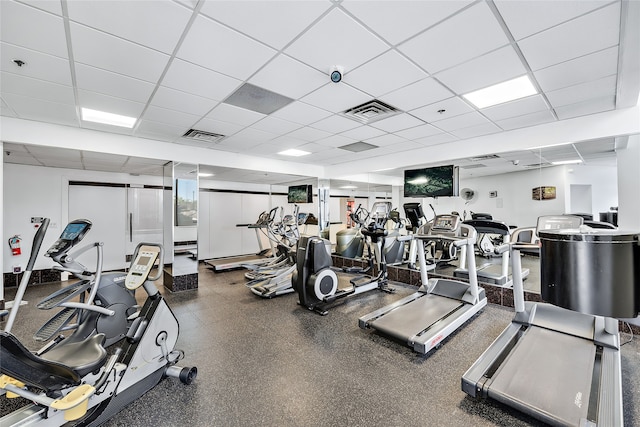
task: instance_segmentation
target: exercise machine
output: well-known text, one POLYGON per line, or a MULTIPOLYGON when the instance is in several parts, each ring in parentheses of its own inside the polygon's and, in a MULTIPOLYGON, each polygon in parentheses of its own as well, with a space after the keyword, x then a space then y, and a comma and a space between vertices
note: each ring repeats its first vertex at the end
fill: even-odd
POLYGON ((439 278, 428 279, 425 246, 422 241, 447 240, 457 247, 466 247, 468 252, 473 253, 473 246, 476 242, 477 232, 470 226, 462 223, 458 215, 437 215, 426 234, 414 234, 413 238, 422 242, 418 245, 418 256, 422 285, 418 291, 398 301, 359 318, 359 327, 363 329, 370 328, 405 343, 418 353, 425 354, 438 345, 448 336, 460 327, 486 306, 487 301, 484 289, 478 287, 475 264, 475 257, 471 256, 466 257, 469 273, 469 283, 455 280, 439 278))
MULTIPOLYGON (((376 289, 383 292, 392 293, 396 290, 388 286, 388 277, 385 259, 380 253, 387 230, 382 228, 374 215, 373 219, 366 228, 361 229, 364 236, 369 237, 374 247, 374 251, 369 251, 370 261, 374 256, 379 262, 379 273, 374 276, 358 276, 350 279, 350 286, 339 289, 337 273, 332 269, 332 261, 330 251, 331 244, 328 240, 317 237, 304 236, 300 239, 297 252, 297 267, 293 274, 292 280, 293 286, 298 295, 300 305, 323 315, 328 313, 327 306, 337 300, 376 289)), ((378 208, 381 215, 383 207, 374 205, 374 214, 378 208)))
POLYGON ((70 273, 78 280, 46 297, 36 305, 41 310, 59 309, 32 337, 39 342, 48 342, 60 333, 74 331, 72 340, 81 340, 102 332, 105 336, 104 346, 109 346, 125 336, 139 308, 135 298, 135 292, 125 288, 125 275, 120 272, 102 274, 103 254, 103 243, 95 242, 70 252, 75 247, 80 243, 92 227, 92 222, 83 218, 69 222, 56 242, 43 254, 58 263, 53 269, 70 273), (96 252, 96 263, 95 272, 90 271, 77 260, 80 255, 94 248, 96 252))
MULTIPOLYGON (((510 286, 512 283, 512 276, 509 271, 510 270, 509 251, 502 251, 502 254, 495 254, 501 258, 500 264, 488 262, 477 267, 477 274, 479 282, 492 284, 500 286, 510 286)), ((475 219, 462 222, 475 228, 478 234, 478 239, 483 238, 485 241, 490 239, 490 236, 500 236, 501 240, 500 242, 494 240, 489 243, 490 250, 493 255, 496 246, 498 248, 498 243, 503 244, 509 243, 511 234, 509 226, 502 222, 486 219, 475 219)), ((462 266, 454 271, 454 277, 468 279, 468 270, 462 266)), ((529 269, 523 268, 521 272, 521 276, 523 280, 529 275, 529 269)), ((490 251, 484 246, 480 253, 483 254, 487 251, 490 251)), ((474 256, 474 252, 472 252, 466 256, 474 256)), ((479 247, 478 242, 475 247, 479 247)))
POLYGON ((354 227, 341 230, 336 233, 336 246, 335 251, 336 255, 353 259, 362 258, 365 244, 365 238, 361 232, 361 228, 366 226, 366 222, 369 217, 369 213, 360 204, 354 212, 349 215, 352 221, 355 225, 354 227))
POLYGON ((383 247, 382 253, 385 258, 386 265, 399 265, 404 263, 407 251, 406 249, 407 243, 412 240, 412 235, 403 235, 399 232, 404 226, 404 220, 400 217, 400 213, 397 209, 393 209, 388 214, 387 220, 390 220, 393 224, 393 229, 388 232, 387 236, 385 236, 385 243, 383 247))
MULTIPOLYGON (((90 426, 100 425, 152 388, 165 377, 176 377, 186 384, 191 384, 197 375, 196 367, 180 367, 175 364, 183 357, 182 351, 174 349, 178 336, 179 328, 177 319, 153 283, 163 274, 163 250, 160 244, 141 244, 136 247, 133 260, 125 280, 126 288, 132 290, 142 287, 148 295, 142 309, 129 329, 125 338, 113 345, 108 354, 104 346, 105 336, 102 332, 81 340, 66 339, 56 340, 38 352, 32 353, 10 332, 12 323, 0 334, 0 388, 7 398, 23 397, 31 402, 0 419, 1 426, 33 425, 60 426, 71 422, 75 425, 90 426), (151 278, 150 273, 158 260, 158 274, 151 278)), ((29 271, 33 268, 46 228, 44 224, 35 235, 28 267, 29 271)), ((14 320, 28 282, 22 280, 11 315, 14 320)))
POLYGON ((255 231, 259 247, 259 251, 255 254, 216 258, 204 261, 205 264, 211 268, 215 272, 220 272, 238 268, 242 268, 247 265, 263 265, 274 260, 276 255, 272 243, 274 238, 269 235, 271 224, 274 222, 276 214, 279 208, 275 207, 269 211, 265 211, 260 214, 257 223, 249 224, 236 224, 236 227, 246 227, 255 231), (269 248, 265 247, 261 238, 261 233, 266 234, 269 242, 269 248))
POLYGON ((462 390, 472 397, 494 399, 552 425, 573 426, 623 426, 620 345, 617 318, 635 318, 640 310, 640 278, 637 267, 640 263, 639 235, 618 232, 614 230, 597 230, 582 226, 583 218, 575 216, 545 216, 538 219, 536 231, 540 240, 541 296, 546 303, 525 302, 520 269, 520 249, 530 246, 516 238, 499 250, 510 250, 514 282, 515 315, 511 323, 470 368, 464 374, 461 382, 462 390))
MULTIPOLYGON (((405 216, 409 223, 406 228, 410 236, 419 232, 423 225, 427 223, 421 203, 417 202, 410 203, 406 203, 402 206, 405 212, 405 216)), ((411 269, 417 269, 417 248, 418 240, 411 238, 409 246, 409 253, 407 257, 408 267, 411 269)), ((433 264, 433 268, 435 268, 435 264, 433 264)))

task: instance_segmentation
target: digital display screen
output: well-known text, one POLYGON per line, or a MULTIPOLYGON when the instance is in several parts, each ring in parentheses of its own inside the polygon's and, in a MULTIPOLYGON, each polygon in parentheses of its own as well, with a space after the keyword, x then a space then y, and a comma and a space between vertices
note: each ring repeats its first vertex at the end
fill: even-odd
POLYGON ((141 256, 139 259, 138 264, 141 265, 148 265, 151 259, 151 257, 147 256, 141 256))
POLYGON ((69 223, 64 230, 60 238, 65 240, 69 240, 71 241, 76 239, 85 229, 88 224, 80 223, 69 223))

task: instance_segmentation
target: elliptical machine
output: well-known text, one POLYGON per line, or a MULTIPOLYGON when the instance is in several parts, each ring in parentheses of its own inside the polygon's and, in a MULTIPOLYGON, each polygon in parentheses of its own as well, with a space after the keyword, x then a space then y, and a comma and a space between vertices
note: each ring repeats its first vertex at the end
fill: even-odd
POLYGON ((374 276, 358 276, 351 279, 349 287, 338 289, 338 278, 332 267, 332 261, 330 253, 331 244, 328 240, 313 236, 303 236, 299 241, 297 253, 297 268, 292 277, 293 286, 298 295, 300 305, 323 315, 328 313, 326 306, 339 299, 376 289, 389 293, 394 293, 395 289, 388 286, 387 263, 381 252, 387 231, 384 227, 390 206, 384 207, 378 204, 391 204, 387 202, 377 202, 372 210, 374 212, 373 219, 361 232, 371 240, 375 250, 369 250, 370 266, 374 257, 379 261, 379 273, 374 276), (385 208, 384 223, 380 218, 384 215, 376 216, 376 212, 380 213, 385 208))
POLYGON ((363 255, 365 243, 365 238, 360 230, 366 226, 366 222, 369 217, 369 213, 360 204, 355 211, 349 215, 356 227, 341 230, 336 233, 336 247, 335 251, 336 255, 351 259, 361 258, 363 255))
POLYGON ((56 308, 62 308, 34 334, 34 341, 47 342, 60 332, 76 331, 67 338, 79 341, 99 333, 105 334, 105 346, 109 346, 123 338, 136 315, 138 307, 135 297, 135 291, 126 289, 125 284, 126 275, 121 272, 102 274, 103 247, 101 242, 95 242, 69 253, 84 237, 92 227, 91 221, 84 219, 77 219, 67 225, 58 239, 44 254, 60 264, 52 269, 68 272, 80 280, 48 296, 37 304, 38 309, 48 310, 56 308), (77 260, 78 256, 94 248, 96 249, 96 272, 91 272, 77 260), (74 302, 77 298, 81 302, 74 302))
MULTIPOLYGON (((113 345, 109 355, 104 347, 105 335, 100 333, 81 339, 70 338, 55 340, 37 353, 30 353, 10 331, 25 290, 28 280, 22 280, 16 295, 7 327, 0 335, 0 391, 6 392, 7 398, 22 397, 32 402, 0 419, 1 426, 32 425, 60 426, 69 422, 84 426, 96 426, 106 421, 130 403, 151 389, 165 377, 176 377, 186 384, 191 384, 197 375, 197 368, 179 367, 175 365, 183 356, 183 352, 175 349, 179 327, 177 320, 158 290, 152 282, 161 277, 163 269, 163 249, 160 244, 140 244, 136 248, 130 270, 125 279, 126 288, 133 291, 141 286, 147 293, 148 297, 140 313, 127 332, 126 338, 113 345), (149 276, 157 259, 159 263, 157 276, 149 276)), ((25 278, 29 275, 37 257, 49 220, 45 220, 35 236, 25 278)))

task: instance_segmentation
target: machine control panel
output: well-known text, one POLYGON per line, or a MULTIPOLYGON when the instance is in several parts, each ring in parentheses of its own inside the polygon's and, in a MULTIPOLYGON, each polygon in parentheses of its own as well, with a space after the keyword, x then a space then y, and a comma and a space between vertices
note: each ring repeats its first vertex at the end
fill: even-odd
POLYGON ((132 290, 136 289, 142 285, 147 279, 151 271, 160 252, 160 248, 151 246, 143 246, 138 252, 137 256, 131 265, 125 281, 125 285, 127 289, 132 290))
POLYGON ((436 231, 441 231, 452 232, 457 230, 460 223, 460 218, 456 215, 452 215, 444 214, 436 216, 431 227, 431 230, 436 231))
POLYGON ((91 228, 92 224, 89 220, 79 219, 71 222, 67 225, 60 236, 53 245, 49 248, 45 254, 45 256, 54 257, 68 251, 72 247, 76 245, 86 234, 91 228))

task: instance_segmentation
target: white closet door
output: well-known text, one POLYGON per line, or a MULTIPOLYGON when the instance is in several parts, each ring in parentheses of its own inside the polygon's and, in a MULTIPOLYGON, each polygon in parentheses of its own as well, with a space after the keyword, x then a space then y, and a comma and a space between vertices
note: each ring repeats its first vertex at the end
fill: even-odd
POLYGON ((163 243, 163 198, 162 189, 152 188, 139 188, 131 187, 127 189, 127 200, 128 210, 126 238, 127 255, 132 255, 137 245, 142 242, 149 243, 163 243))
MULTIPOLYGON (((104 263, 102 267, 104 271, 123 269, 128 266, 125 255, 125 237, 127 232, 126 215, 126 188, 120 187, 69 185, 69 221, 80 218, 89 219, 93 225, 90 231, 85 237, 78 247, 95 242, 103 242, 104 263)), ((78 258, 89 270, 94 271, 96 263, 96 250, 87 252, 78 258)))

